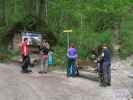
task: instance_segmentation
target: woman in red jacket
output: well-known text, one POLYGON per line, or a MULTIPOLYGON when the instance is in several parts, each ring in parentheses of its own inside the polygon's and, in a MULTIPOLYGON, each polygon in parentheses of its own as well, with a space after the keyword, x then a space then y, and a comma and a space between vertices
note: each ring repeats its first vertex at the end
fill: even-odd
POLYGON ((24 73, 28 73, 32 71, 30 70, 28 70, 29 60, 29 48, 27 44, 28 40, 29 39, 25 38, 24 39, 21 43, 19 47, 20 47, 20 52, 23 60, 22 67, 22 72, 24 73))

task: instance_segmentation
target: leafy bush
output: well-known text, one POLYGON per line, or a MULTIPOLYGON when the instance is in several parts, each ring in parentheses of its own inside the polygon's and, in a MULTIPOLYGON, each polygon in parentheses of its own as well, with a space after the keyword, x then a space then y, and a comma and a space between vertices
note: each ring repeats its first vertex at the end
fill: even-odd
POLYGON ((60 69, 64 69, 66 66, 67 59, 66 54, 66 48, 65 48, 61 46, 56 46, 55 48, 54 46, 53 57, 53 61, 54 65, 57 65, 62 67, 64 67, 60 69))
POLYGON ((121 24, 120 31, 120 37, 119 35, 120 39, 119 37, 120 41, 120 55, 122 58, 126 58, 128 56, 133 54, 133 14, 131 13, 127 15, 121 24))
POLYGON ((111 48, 112 36, 111 34, 106 32, 98 33, 93 33, 95 32, 91 33, 92 32, 88 33, 81 34, 78 36, 74 36, 78 38, 74 38, 71 40, 75 40, 78 41, 74 43, 76 43, 76 45, 78 52, 80 58, 85 58, 91 54, 91 50, 94 48, 98 47, 102 44, 105 43, 109 45, 111 48))
POLYGON ((20 52, 16 51, 9 50, 6 48, 1 48, 0 51, 0 61, 7 61, 11 60, 15 57, 19 55, 17 54, 20 52))

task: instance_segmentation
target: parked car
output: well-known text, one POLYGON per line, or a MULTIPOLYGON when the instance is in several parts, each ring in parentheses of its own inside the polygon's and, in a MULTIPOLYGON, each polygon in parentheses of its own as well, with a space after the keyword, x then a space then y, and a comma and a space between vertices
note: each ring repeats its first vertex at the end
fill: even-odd
POLYGON ((29 45, 32 46, 30 45, 35 46, 39 46, 42 40, 42 34, 38 32, 22 32, 21 36, 22 34, 22 39, 27 38, 28 38, 28 45, 29 45))
POLYGON ((27 38, 28 38, 28 44, 30 48, 30 51, 33 52, 38 52, 39 50, 40 45, 42 40, 42 34, 38 32, 23 32, 21 33, 22 39, 27 38))

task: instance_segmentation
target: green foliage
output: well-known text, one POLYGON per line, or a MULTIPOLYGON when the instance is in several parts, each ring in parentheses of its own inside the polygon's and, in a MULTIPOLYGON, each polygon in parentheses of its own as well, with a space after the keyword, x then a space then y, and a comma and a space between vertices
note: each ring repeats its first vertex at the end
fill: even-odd
POLYGON ((126 57, 130 55, 131 54, 133 54, 133 14, 131 13, 132 14, 128 14, 126 18, 124 19, 122 25, 121 23, 120 37, 120 46, 121 44, 120 51, 120 56, 122 57, 126 57))
MULTIPOLYGON (((58 47, 61 47, 66 48, 67 43, 66 34, 62 32, 65 29, 72 29, 73 31, 70 35, 70 41, 74 42, 76 45, 80 56, 84 58, 85 58, 89 51, 90 50, 94 47, 96 47, 102 43, 107 43, 111 47, 113 33, 112 31, 115 25, 121 26, 120 29, 120 38, 119 38, 121 46, 121 50, 120 51, 121 55, 128 55, 133 52, 132 51, 132 37, 131 35, 132 27, 129 26, 132 24, 129 20, 128 16, 132 19, 131 15, 130 15, 129 11, 132 11, 133 1, 133 0, 0 0, 0 21, 1 19, 0 28, 0 47, 2 44, 4 45, 8 44, 6 43, 7 37, 6 39, 7 34, 19 31, 38 31, 43 33, 47 33, 50 38, 51 43, 53 44, 57 43, 57 48, 55 48, 56 53, 55 56, 57 58, 64 57, 62 53, 66 53, 64 48, 61 52, 58 47), (127 24, 123 25, 123 21, 125 24, 127 21, 127 24), (10 32, 9 33, 10 30, 15 30, 10 32), (7 44, 3 44, 3 42, 5 43, 7 44), (60 55, 59 57, 57 56, 60 55)), ((62 63, 56 59, 55 61, 58 63, 62 63)))
POLYGON ((112 38, 111 34, 106 32, 101 32, 103 33, 88 33, 82 34, 82 38, 81 39, 82 41, 78 43, 77 43, 79 54, 79 56, 84 57, 86 57, 91 54, 91 51, 92 49, 97 47, 104 43, 105 43, 111 46, 111 42, 112 38))
POLYGON ((60 46, 56 46, 54 49, 53 54, 53 61, 54 65, 59 65, 60 68, 60 64, 62 68, 59 69, 63 69, 66 68, 67 59, 66 52, 67 51, 66 48, 60 46))
POLYGON ((8 49, 3 47, 3 48, 0 49, 0 62, 5 62, 6 61, 13 60, 14 57, 18 56, 19 52, 17 51, 8 50, 8 49))

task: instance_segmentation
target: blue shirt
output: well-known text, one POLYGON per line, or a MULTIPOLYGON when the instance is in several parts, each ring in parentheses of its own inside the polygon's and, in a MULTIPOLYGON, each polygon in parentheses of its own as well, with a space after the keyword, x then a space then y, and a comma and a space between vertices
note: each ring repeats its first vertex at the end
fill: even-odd
POLYGON ((104 48, 103 51, 104 55, 103 60, 105 62, 110 62, 110 52, 108 48, 104 48))

